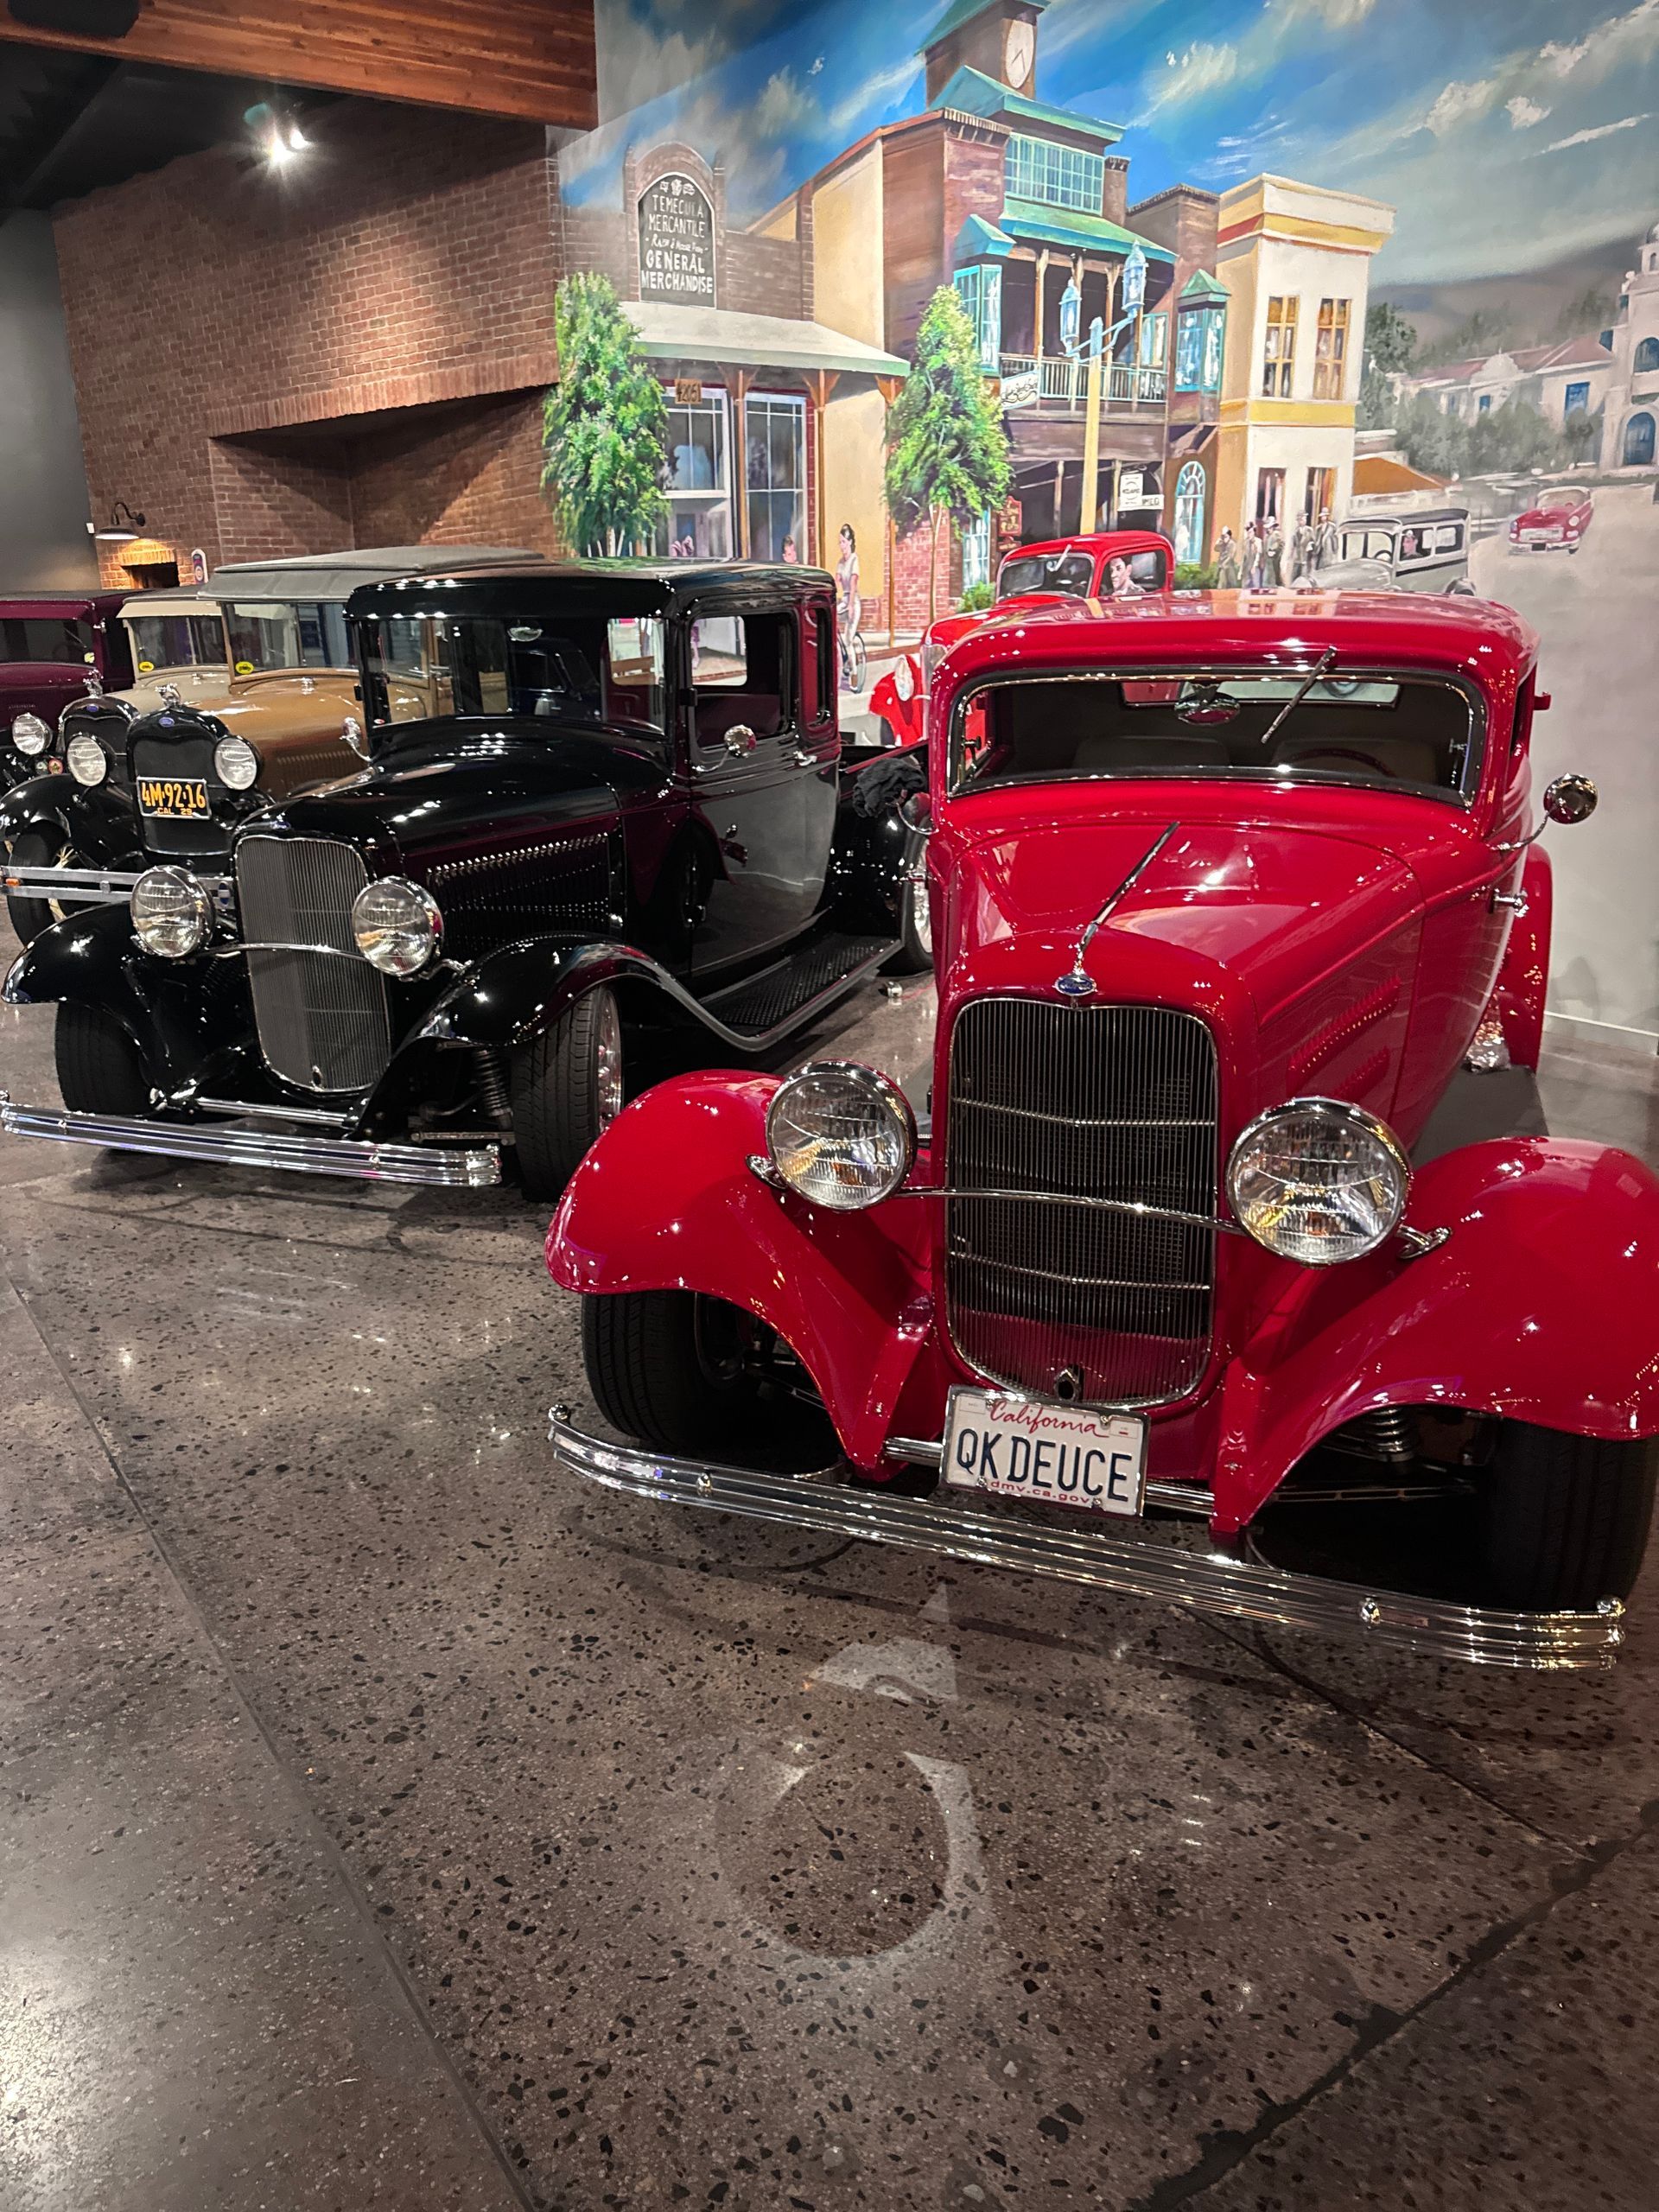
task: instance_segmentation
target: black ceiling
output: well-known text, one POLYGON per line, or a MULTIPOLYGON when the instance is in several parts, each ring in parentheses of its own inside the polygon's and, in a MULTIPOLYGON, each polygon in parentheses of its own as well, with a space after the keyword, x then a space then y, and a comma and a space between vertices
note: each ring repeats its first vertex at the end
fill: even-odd
POLYGON ((265 82, 217 76, 9 42, 0 43, 0 219, 16 208, 43 209, 220 143, 252 143, 245 116, 250 106, 275 99, 302 113, 331 97, 313 92, 293 94, 265 82))

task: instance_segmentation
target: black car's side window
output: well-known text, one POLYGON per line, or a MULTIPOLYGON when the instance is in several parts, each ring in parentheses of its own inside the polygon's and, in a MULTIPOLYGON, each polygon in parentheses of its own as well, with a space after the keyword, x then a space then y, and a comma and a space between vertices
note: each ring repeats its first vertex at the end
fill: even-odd
POLYGON ((690 639, 696 738, 701 746, 720 746, 733 726, 746 726, 758 740, 774 735, 797 721, 794 613, 780 612, 702 617, 691 623, 690 639))

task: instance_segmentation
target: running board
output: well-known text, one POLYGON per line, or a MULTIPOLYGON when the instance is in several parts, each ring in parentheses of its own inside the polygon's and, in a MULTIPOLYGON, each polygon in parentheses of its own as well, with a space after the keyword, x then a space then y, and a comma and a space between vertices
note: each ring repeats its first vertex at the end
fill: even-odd
MULTIPOLYGON (((493 1145, 443 1152, 412 1145, 318 1135, 304 1135, 40 1109, 17 1105, 0 1091, 0 1131, 14 1135, 226 1165, 429 1186, 479 1188, 498 1185, 501 1179, 499 1147, 493 1145)), ((262 1110, 255 1104, 238 1109, 253 1116, 262 1110)), ((229 1102, 215 1102, 215 1110, 225 1111, 229 1102)))
POLYGON ((1344 1634, 1435 1657, 1519 1669, 1569 1670, 1612 1667, 1624 1638, 1624 1605, 1606 1599, 1592 1612, 1516 1613, 1362 1587, 1217 1553, 1184 1550, 1090 1516, 1084 1527, 1039 1524, 957 1503, 893 1495, 876 1486, 851 1485, 841 1469, 797 1478, 675 1459, 592 1437, 573 1426, 568 1408, 555 1404, 550 1412, 550 1440, 562 1465, 601 1487, 659 1502, 699 1506, 805 1529, 1029 1573, 1272 1627, 1344 1634))

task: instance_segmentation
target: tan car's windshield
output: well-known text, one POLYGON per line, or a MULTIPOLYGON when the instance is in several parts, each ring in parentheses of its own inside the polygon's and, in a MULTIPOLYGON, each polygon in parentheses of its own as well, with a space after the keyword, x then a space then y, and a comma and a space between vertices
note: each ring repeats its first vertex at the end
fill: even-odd
POLYGON ((125 626, 130 634, 135 671, 142 677, 166 670, 209 666, 225 667, 226 658, 223 619, 209 615, 171 614, 129 618, 125 626))
POLYGON ((290 670, 349 668, 353 663, 342 607, 339 603, 238 601, 226 606, 226 615, 232 664, 238 674, 266 673, 290 670))
POLYGON ((989 683, 957 702, 951 734, 951 789, 958 794, 1008 785, 1080 779, 1156 777, 1355 783, 1456 797, 1468 796, 1477 768, 1477 715, 1470 696, 1451 681, 1372 674, 1316 681, 1298 702, 1301 677, 1249 671, 1184 674, 1135 671, 989 683))

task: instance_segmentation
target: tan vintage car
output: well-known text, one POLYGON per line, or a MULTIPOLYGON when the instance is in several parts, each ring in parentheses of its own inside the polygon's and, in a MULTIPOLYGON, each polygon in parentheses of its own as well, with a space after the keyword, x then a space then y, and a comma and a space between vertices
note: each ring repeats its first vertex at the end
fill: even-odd
POLYGON ((56 747, 43 772, 7 793, 0 811, 0 842, 10 853, 3 872, 9 914, 23 942, 72 906, 124 898, 146 861, 145 816, 186 814, 228 842, 232 823, 253 808, 355 772, 365 754, 363 730, 370 720, 415 720, 449 711, 451 682, 429 618, 401 620, 386 667, 387 699, 366 714, 344 613, 345 601, 363 583, 543 563, 542 556, 520 548, 428 545, 365 549, 220 566, 203 588, 145 593, 121 609, 134 645, 137 682, 118 692, 89 694, 62 710, 56 747), (211 715, 222 726, 207 773, 135 779, 128 734, 140 716, 152 717, 172 704, 211 715))

